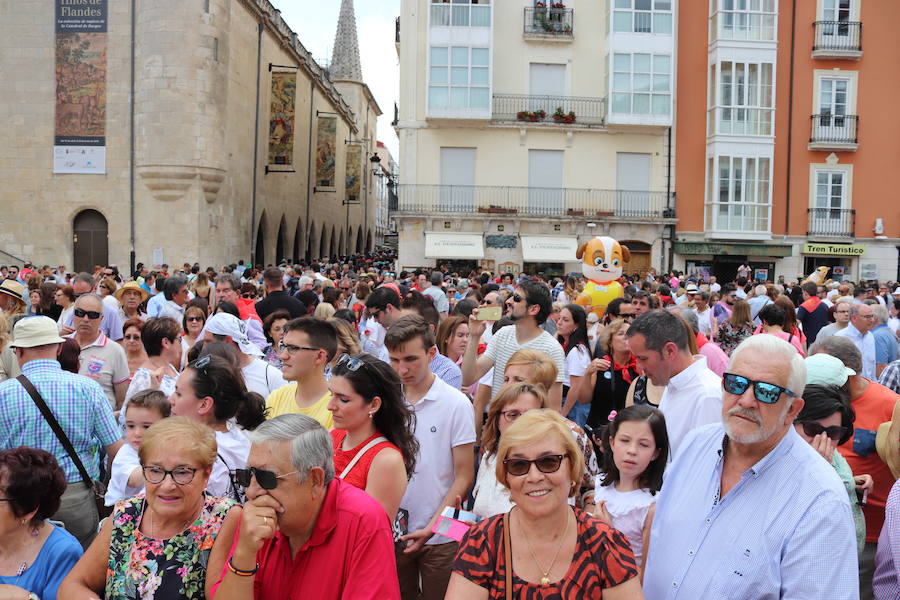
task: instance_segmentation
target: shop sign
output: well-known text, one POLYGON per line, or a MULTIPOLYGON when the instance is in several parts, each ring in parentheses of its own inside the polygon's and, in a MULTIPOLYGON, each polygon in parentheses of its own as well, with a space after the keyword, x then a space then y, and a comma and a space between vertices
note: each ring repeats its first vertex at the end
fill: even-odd
POLYGON ((825 255, 846 256, 860 256, 864 254, 865 250, 865 246, 842 244, 816 243, 807 242, 803 244, 802 251, 803 254, 825 255))
POLYGON ((756 256, 786 257, 792 255, 792 246, 786 245, 746 244, 736 243, 732 244, 724 243, 694 242, 681 242, 674 243, 674 253, 685 255, 703 255, 756 256))
POLYGON ((768 269, 755 269, 755 280, 764 282, 768 280, 768 269))
POLYGON ((860 263, 860 280, 878 280, 878 274, 877 263, 860 263))

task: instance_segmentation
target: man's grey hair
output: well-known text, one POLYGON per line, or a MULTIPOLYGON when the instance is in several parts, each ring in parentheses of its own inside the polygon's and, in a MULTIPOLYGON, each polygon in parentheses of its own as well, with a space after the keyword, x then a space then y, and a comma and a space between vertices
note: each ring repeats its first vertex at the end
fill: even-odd
POLYGON ((76 304, 84 299, 89 298, 93 298, 98 302, 101 307, 101 313, 104 306, 103 298, 97 294, 93 292, 83 294, 76 299, 76 304))
POLYGON ((188 281, 186 277, 182 276, 172 276, 174 277, 167 278, 163 286, 163 293, 166 300, 172 300, 173 296, 183 287, 188 286, 188 281))
POLYGON ((772 364, 787 364, 789 368, 788 382, 786 387, 797 396, 801 398, 806 384, 807 370, 805 362, 803 358, 793 345, 774 335, 761 334, 748 337, 735 349, 730 358, 728 369, 730 370, 740 355, 745 352, 754 352, 766 360, 771 360, 772 364))
POLYGON ((828 354, 837 358, 848 368, 860 373, 862 369, 862 360, 861 353, 853 341, 845 337, 832 335, 824 339, 816 341, 809 350, 809 355, 821 353, 828 354))
POLYGON ((240 278, 237 274, 233 273, 223 273, 216 276, 215 280, 215 284, 224 283, 228 283, 234 291, 240 293, 241 286, 241 282, 240 278))
POLYGON ((854 302, 850 304, 849 315, 851 316, 849 317, 858 316, 862 307, 867 305, 863 303, 854 302))
POLYGON ((85 272, 80 272, 73 277, 71 284, 78 282, 85 283, 93 287, 94 283, 94 279, 89 273, 85 272))
POLYGON ((887 310, 884 306, 878 304, 873 307, 873 313, 875 317, 879 324, 886 324, 889 319, 889 314, 887 310))
POLYGON ((759 284, 754 288, 754 292, 757 297, 762 297, 767 295, 767 290, 765 285, 761 284, 759 284))
POLYGON ((696 334, 699 332, 699 318, 695 311, 683 306, 676 305, 668 307, 668 310, 683 317, 691 327, 693 329, 693 333, 696 334))
POLYGON ((258 444, 287 441, 291 442, 291 462, 298 475, 299 481, 304 482, 311 468, 320 467, 324 472, 324 483, 326 487, 335 477, 332 440, 330 435, 319 422, 309 416, 297 414, 286 414, 267 420, 248 434, 251 443, 258 444))

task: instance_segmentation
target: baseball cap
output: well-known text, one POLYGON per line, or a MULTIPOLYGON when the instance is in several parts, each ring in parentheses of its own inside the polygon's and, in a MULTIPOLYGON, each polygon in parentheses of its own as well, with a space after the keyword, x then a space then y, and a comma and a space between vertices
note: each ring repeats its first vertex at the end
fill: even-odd
POLYGON ((841 360, 828 354, 819 353, 808 357, 805 360, 807 371, 807 385, 815 384, 843 386, 846 382, 849 376, 856 375, 855 371, 846 367, 841 360))

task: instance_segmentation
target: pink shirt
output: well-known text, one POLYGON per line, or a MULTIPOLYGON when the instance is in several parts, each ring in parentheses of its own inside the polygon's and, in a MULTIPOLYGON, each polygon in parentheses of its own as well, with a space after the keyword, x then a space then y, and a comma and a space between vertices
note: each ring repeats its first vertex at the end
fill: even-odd
MULTIPOLYGON (((381 505, 363 491, 336 478, 330 484, 310 538, 292 559, 289 540, 279 532, 262 546, 257 555, 259 569, 254 578, 254 600, 400 600, 391 526, 381 505)), ((212 591, 213 599, 227 571, 226 565, 212 591)), ((233 555, 240 536, 239 529, 228 557, 233 555)))

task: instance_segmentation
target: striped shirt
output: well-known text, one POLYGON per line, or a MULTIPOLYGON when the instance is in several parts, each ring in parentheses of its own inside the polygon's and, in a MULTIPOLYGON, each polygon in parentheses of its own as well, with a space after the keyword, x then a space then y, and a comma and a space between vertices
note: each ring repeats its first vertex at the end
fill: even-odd
POLYGON ((565 355, 559 342, 550 334, 543 330, 539 335, 523 344, 517 342, 515 325, 510 325, 499 329, 491 338, 484 355, 493 360, 494 374, 492 385, 492 399, 498 394, 504 383, 506 364, 513 354, 520 349, 529 348, 543 352, 551 358, 557 367, 557 382, 563 382, 566 371, 565 355))
POLYGON ((644 584, 645 597, 651 600, 691 600, 711 598, 752 598, 756 600, 772 600, 782 598, 828 598, 832 600, 855 600, 859 598, 856 543, 848 496, 834 469, 791 427, 775 448, 741 475, 740 481, 723 497, 719 497, 727 438, 721 424, 711 424, 690 432, 667 472, 653 521, 644 584))
MULTIPOLYGON (((100 446, 107 446, 119 440, 120 433, 105 395, 99 384, 89 378, 63 371, 57 361, 48 359, 31 360, 22 367, 22 371, 34 385, 68 437, 90 476, 98 479, 100 446)), ((26 390, 17 380, 11 379, 0 384, 0 450, 24 446, 45 450, 54 455, 66 473, 67 482, 78 482, 82 479, 74 464, 26 390)))

